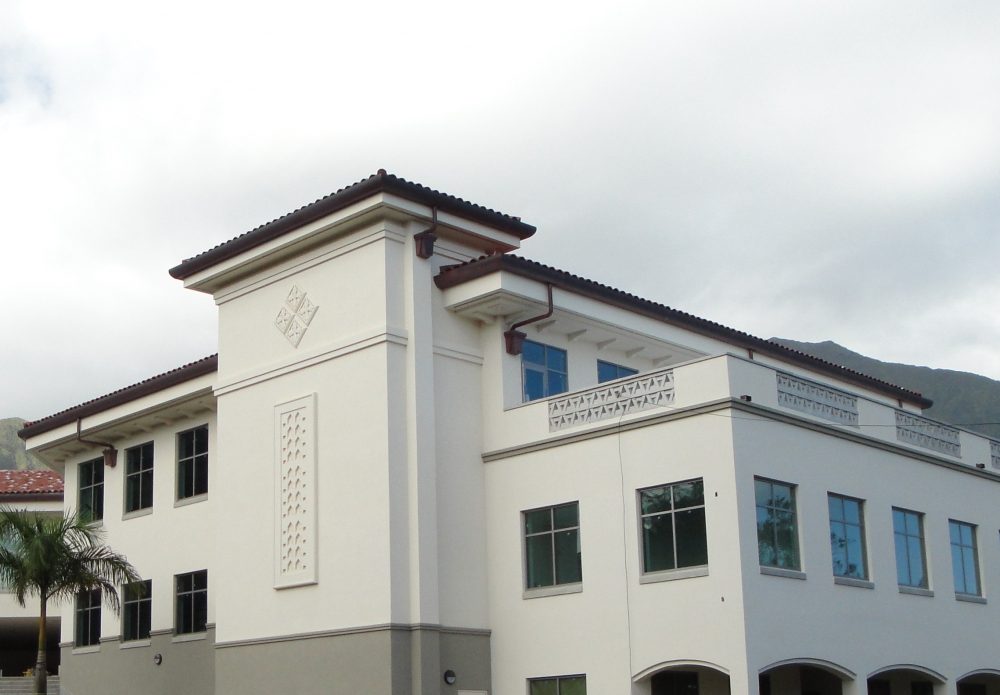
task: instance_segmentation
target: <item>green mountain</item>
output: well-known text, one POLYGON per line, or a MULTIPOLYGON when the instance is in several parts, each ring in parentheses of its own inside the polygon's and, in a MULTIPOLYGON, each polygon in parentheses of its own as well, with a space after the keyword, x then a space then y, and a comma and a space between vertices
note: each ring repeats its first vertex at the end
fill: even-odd
POLYGON ((17 437, 17 431, 23 426, 24 420, 16 417, 12 418, 0 419, 0 470, 41 469, 47 468, 40 459, 26 452, 23 441, 17 437))
POLYGON ((772 337, 773 341, 794 349, 918 392, 935 402, 932 407, 924 411, 929 417, 1000 439, 1000 381, 972 373, 885 362, 861 355, 831 341, 810 343, 772 337))

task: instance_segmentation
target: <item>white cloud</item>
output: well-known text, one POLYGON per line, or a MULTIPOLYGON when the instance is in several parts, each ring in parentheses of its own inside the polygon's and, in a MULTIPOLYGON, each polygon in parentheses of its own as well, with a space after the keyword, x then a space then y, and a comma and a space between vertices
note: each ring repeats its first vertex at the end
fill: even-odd
POLYGON ((875 356, 999 374, 994 308, 1000 291, 992 266, 1000 248, 996 195, 1000 157, 1000 49, 994 40, 1000 9, 992 3, 918 7, 908 3, 516 3, 488 7, 465 2, 349 4, 171 3, 8 3, 0 6, 0 172, 2 243, 8 261, 0 285, 16 336, 0 342, 5 387, 0 413, 38 416, 214 351, 214 308, 207 298, 183 290, 165 271, 181 260, 381 168, 521 217, 540 227, 523 254, 760 335, 835 340, 875 356))

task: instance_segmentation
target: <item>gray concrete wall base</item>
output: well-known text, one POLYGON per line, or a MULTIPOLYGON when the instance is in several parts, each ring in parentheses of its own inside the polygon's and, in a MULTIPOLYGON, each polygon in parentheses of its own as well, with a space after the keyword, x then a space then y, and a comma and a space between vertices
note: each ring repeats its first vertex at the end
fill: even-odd
POLYGON ((249 643, 219 645, 215 652, 215 691, 217 695, 243 695, 249 692, 277 692, 292 695, 322 692, 331 695, 452 695, 459 690, 490 690, 490 639, 487 634, 424 628, 386 627, 338 634, 283 637, 279 640, 259 640, 249 643), (449 669, 456 673, 457 681, 452 687, 444 683, 443 672, 449 669))
POLYGON ((152 635, 149 640, 142 643, 122 642, 116 638, 102 641, 98 649, 75 650, 72 646, 63 646, 60 671, 62 695, 134 695, 139 692, 148 695, 211 695, 214 691, 214 629, 210 629, 201 639, 178 638, 169 633, 152 635), (162 657, 158 666, 153 659, 157 653, 162 657))

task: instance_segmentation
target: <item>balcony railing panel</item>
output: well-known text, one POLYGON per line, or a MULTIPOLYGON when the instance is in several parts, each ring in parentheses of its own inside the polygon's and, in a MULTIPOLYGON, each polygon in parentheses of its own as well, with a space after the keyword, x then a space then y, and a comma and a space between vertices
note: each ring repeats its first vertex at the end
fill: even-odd
POLYGON ((857 398, 841 391, 811 381, 776 372, 778 405, 841 424, 857 426, 859 421, 857 398))
POLYGON ((614 418, 624 415, 659 407, 672 405, 674 401, 674 386, 673 371, 668 369, 643 374, 558 397, 551 398, 548 403, 549 415, 549 430, 553 431, 614 418))
POLYGON ((958 429, 918 416, 896 410, 896 432, 897 440, 916 446, 936 451, 960 458, 961 454, 961 449, 958 429))

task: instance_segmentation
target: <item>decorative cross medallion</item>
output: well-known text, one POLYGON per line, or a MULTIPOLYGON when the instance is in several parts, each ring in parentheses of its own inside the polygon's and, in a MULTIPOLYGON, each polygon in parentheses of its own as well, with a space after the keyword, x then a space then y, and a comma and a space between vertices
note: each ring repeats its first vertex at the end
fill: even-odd
POLYGON ((293 286, 288 295, 283 306, 275 319, 275 326, 283 334, 293 347, 297 347, 316 312, 319 308, 308 299, 305 292, 300 290, 297 286, 293 286))

